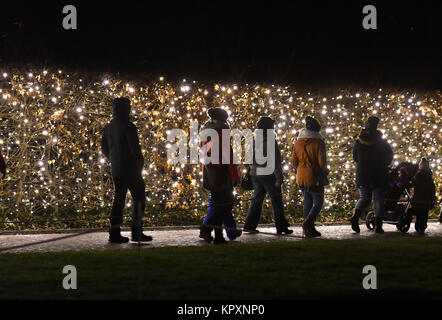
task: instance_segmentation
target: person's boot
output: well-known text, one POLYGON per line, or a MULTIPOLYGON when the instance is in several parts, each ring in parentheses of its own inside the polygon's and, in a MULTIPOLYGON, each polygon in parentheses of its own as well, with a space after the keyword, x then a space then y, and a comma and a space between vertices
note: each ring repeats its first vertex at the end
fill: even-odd
POLYGON ((153 240, 154 239, 150 236, 145 235, 140 228, 132 228, 132 236, 131 240, 134 242, 149 242, 153 240))
POLYGON ((382 234, 380 233, 384 233, 384 231, 382 227, 383 223, 383 221, 382 217, 376 217, 375 220, 375 233, 382 234))
POLYGON ((200 233, 199 237, 209 243, 211 243, 213 240, 213 238, 211 234, 211 230, 210 232, 209 229, 203 225, 200 229, 200 233))
POLYGON ((313 219, 313 218, 310 214, 304 221, 302 224, 302 226, 303 232, 305 237, 313 237, 312 233, 311 222, 313 219))
POLYGON ((323 235, 320 232, 315 229, 315 220, 312 219, 311 224, 310 222, 311 226, 310 225, 311 229, 310 234, 311 232, 312 237, 320 237, 323 235))
POLYGON ((115 228, 111 227, 111 228, 109 231, 109 242, 112 243, 121 244, 129 242, 129 238, 121 236, 121 229, 119 228, 115 228))
POLYGON ((357 233, 360 233, 359 220, 362 214, 362 211, 358 209, 354 209, 354 213, 350 220, 351 224, 352 230, 357 233))
POLYGON ((242 235, 242 231, 235 228, 235 230, 231 229, 233 230, 228 230, 227 234, 229 239, 229 240, 233 241, 242 235))
POLYGON ((286 228, 279 229, 277 230, 277 234, 285 234, 289 235, 293 233, 293 230, 289 229, 287 228, 289 227, 284 227, 286 228))
POLYGON ((223 234, 223 230, 221 229, 215 229, 215 235, 214 244, 218 245, 219 244, 227 244, 227 241, 224 239, 223 234))

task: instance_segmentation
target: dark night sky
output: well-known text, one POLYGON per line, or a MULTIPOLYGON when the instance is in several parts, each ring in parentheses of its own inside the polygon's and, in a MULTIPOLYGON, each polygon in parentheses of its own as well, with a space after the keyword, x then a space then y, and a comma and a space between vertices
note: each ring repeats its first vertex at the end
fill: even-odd
POLYGON ((104 1, 18 1, 11 6, 2 8, 0 15, 0 57, 2 64, 21 66, 29 64, 66 67, 81 70, 118 72, 132 76, 151 76, 164 75, 171 79, 187 78, 208 81, 248 81, 292 83, 308 86, 376 86, 381 85, 429 89, 440 89, 440 6, 437 1, 392 2, 354 1, 292 1, 288 2, 226 1, 179 2, 130 0, 118 2, 104 1), (362 28, 362 7, 367 4, 375 4, 378 11, 378 30, 368 32, 362 28), (62 7, 68 4, 74 4, 78 10, 78 30, 65 31, 62 27, 62 7))

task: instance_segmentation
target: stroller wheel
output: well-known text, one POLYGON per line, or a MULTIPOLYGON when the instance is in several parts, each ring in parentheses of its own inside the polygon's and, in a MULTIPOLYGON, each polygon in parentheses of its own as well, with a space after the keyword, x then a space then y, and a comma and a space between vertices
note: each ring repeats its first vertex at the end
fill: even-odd
POLYGON ((369 230, 374 230, 375 228, 375 220, 374 213, 375 212, 371 211, 367 214, 366 219, 366 225, 369 230))
POLYGON ((409 231, 411 224, 411 219, 405 216, 401 216, 403 217, 400 217, 398 224, 396 225, 397 229, 403 233, 407 233, 409 231))

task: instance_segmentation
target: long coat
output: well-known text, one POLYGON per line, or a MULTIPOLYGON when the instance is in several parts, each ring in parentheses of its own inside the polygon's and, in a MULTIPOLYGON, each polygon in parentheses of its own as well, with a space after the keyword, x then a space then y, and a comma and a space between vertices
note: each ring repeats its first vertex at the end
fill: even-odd
MULTIPOLYGON (((233 164, 233 151, 230 145, 230 160, 229 164, 223 164, 223 159, 226 155, 222 151, 222 130, 230 128, 224 123, 216 121, 211 122, 207 123, 203 129, 212 129, 217 131, 219 142, 219 160, 217 164, 212 163, 204 164, 202 165, 203 175, 203 184, 204 188, 211 191, 220 190, 226 190, 232 188, 239 183, 239 175, 237 170, 237 166, 233 164)), ((212 147, 218 147, 216 146, 207 146, 207 152, 210 157, 211 155, 212 147)), ((201 142, 203 146, 210 143, 210 140, 201 142)))
POLYGON ((144 162, 138 137, 137 128, 129 119, 130 108, 119 107, 121 108, 114 108, 114 119, 109 122, 105 127, 102 136, 101 147, 102 153, 111 161, 112 177, 132 177, 141 174, 144 162))
POLYGON ((296 180, 298 185, 302 187, 321 187, 319 179, 321 173, 326 174, 328 173, 325 144, 321 135, 317 132, 307 130, 303 130, 299 135, 294 147, 294 150, 292 154, 292 164, 297 170, 296 180))
POLYGON ((434 200, 436 199, 435 190, 435 185, 432 176, 432 172, 429 170, 419 170, 413 179, 414 188, 412 202, 412 209, 422 209, 427 210, 431 209, 434 205, 434 200))
POLYGON ((382 133, 379 131, 371 131, 364 129, 355 143, 353 150, 353 158, 356 163, 356 187, 368 187, 372 188, 381 187, 385 187, 388 185, 389 175, 389 166, 393 159, 393 153, 391 148, 387 141, 382 138, 382 133))

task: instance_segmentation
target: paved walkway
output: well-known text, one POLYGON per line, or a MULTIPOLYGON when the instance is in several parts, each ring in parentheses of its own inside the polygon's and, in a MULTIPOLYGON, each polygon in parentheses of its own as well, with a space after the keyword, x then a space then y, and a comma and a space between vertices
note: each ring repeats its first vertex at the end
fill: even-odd
MULTIPOLYGON (((6 233, 0 234, 0 253, 49 252, 91 250, 122 249, 135 248, 137 244, 133 243, 118 245, 108 243, 108 233, 101 231, 93 232, 89 231, 69 231, 53 233, 33 233, 11 234, 6 233)), ((208 244, 198 238, 199 232, 198 228, 192 227, 187 228, 157 228, 153 230, 147 230, 146 234, 153 235, 154 241, 143 246, 147 248, 175 246, 199 246, 208 244)), ((414 230, 414 225, 413 223, 409 231, 406 235, 396 230, 396 226, 384 224, 385 234, 377 235, 372 231, 368 231, 364 224, 361 227, 361 233, 355 235, 348 224, 333 224, 329 225, 316 226, 323 236, 320 239, 330 239, 334 240, 347 239, 355 239, 379 237, 409 237, 418 236, 414 230)), ((256 234, 244 234, 230 245, 237 243, 266 242, 275 241, 302 241, 302 229, 299 224, 292 227, 294 234, 290 236, 280 236, 276 234, 275 228, 267 226, 263 226, 259 227, 260 233, 256 234)), ((431 221, 426 232, 426 237, 442 237, 442 225, 438 222, 431 221)), ((130 232, 123 232, 123 235, 129 236, 130 232)))

